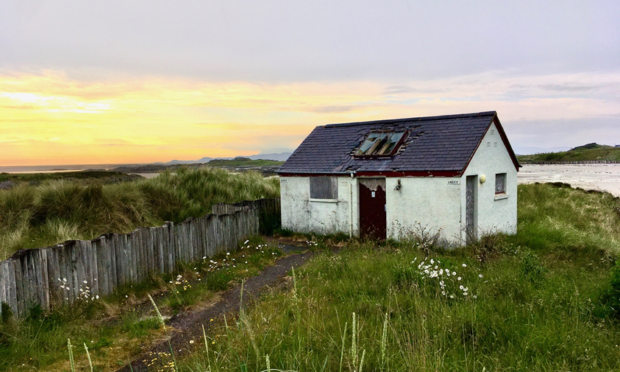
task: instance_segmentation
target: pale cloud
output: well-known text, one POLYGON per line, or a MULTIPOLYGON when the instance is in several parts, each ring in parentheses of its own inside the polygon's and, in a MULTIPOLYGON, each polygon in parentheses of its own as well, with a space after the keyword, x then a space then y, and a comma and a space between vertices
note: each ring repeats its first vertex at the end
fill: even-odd
POLYGON ((620 117, 620 73, 562 74, 515 76, 509 71, 495 72, 432 80, 410 80, 394 86, 374 81, 329 82, 325 83, 257 84, 245 82, 217 83, 184 79, 143 78, 121 82, 95 81, 88 83, 74 81, 63 74, 48 71, 39 75, 0 75, 0 140, 3 150, 3 164, 76 163, 147 162, 222 156, 250 155, 260 152, 295 148, 316 125, 333 123, 496 110, 516 147, 523 147, 527 144, 546 147, 563 146, 580 138, 590 138, 594 141, 606 142, 611 129, 594 131, 586 123, 611 123, 620 117), (571 136, 557 135, 562 122, 570 123, 571 136), (551 137, 540 123, 557 132, 551 137))

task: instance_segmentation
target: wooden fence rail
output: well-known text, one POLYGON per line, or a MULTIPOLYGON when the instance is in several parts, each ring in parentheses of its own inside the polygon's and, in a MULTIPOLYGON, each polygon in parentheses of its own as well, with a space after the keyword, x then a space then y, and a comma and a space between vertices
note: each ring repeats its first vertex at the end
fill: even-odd
POLYGON ((261 225, 280 216, 280 199, 261 199, 263 200, 241 202, 233 205, 221 204, 213 206, 213 213, 200 218, 190 218, 179 224, 167 222, 161 227, 139 228, 129 234, 105 234, 91 241, 67 241, 52 247, 19 251, 7 260, 0 262, 0 303, 7 303, 17 317, 23 317, 33 305, 39 304, 43 310, 49 310, 59 305, 72 303, 80 299, 109 295, 119 286, 144 281, 152 274, 172 273, 180 262, 192 262, 224 252, 236 249, 242 239, 261 232, 261 225))

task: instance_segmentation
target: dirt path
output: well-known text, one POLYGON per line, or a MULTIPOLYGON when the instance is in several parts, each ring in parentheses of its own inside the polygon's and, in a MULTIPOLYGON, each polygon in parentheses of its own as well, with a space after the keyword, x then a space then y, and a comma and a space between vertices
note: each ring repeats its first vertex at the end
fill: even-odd
MULTIPOLYGON (((214 304, 209 308, 179 315, 166 325, 176 330, 170 340, 176 357, 184 355, 188 352, 189 340, 202 340, 202 324, 208 332, 210 325, 210 319, 216 319, 223 314, 239 311, 241 285, 237 286, 223 293, 219 301, 214 304)), ((258 296, 268 288, 275 285, 290 271, 292 267, 297 268, 306 262, 312 255, 311 251, 288 256, 277 261, 275 265, 268 267, 258 275, 245 281, 243 295, 246 304, 258 298, 258 296)), ((137 357, 133 362, 118 370, 122 372, 139 372, 148 370, 145 361, 151 355, 148 353, 169 352, 170 348, 168 341, 164 341, 137 357)))

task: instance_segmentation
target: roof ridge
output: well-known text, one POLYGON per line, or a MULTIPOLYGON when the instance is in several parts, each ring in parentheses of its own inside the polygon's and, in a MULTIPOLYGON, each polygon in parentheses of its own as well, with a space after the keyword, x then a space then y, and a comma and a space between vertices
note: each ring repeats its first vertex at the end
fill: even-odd
POLYGON ((388 119, 372 121, 356 122, 343 123, 333 124, 327 124, 319 127, 329 128, 334 127, 356 126, 376 124, 393 124, 401 122, 422 121, 429 121, 445 119, 470 118, 475 117, 485 116, 496 115, 497 111, 486 111, 482 112, 461 114, 443 115, 437 116, 415 117, 410 118, 388 119))

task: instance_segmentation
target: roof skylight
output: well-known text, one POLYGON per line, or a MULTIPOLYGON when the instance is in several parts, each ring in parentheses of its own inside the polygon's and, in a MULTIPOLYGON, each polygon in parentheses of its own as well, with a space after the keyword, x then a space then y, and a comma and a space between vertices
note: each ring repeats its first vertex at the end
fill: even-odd
POLYGON ((354 154, 357 156, 390 156, 398 150, 406 132, 404 131, 379 131, 377 132, 371 132, 367 138, 354 154))

